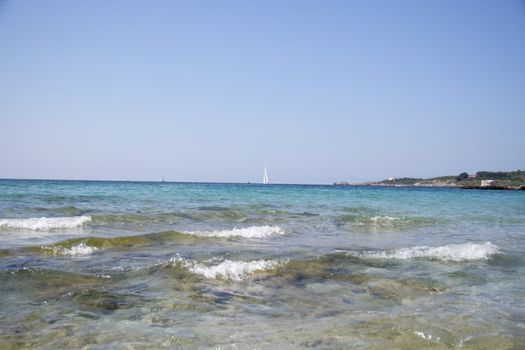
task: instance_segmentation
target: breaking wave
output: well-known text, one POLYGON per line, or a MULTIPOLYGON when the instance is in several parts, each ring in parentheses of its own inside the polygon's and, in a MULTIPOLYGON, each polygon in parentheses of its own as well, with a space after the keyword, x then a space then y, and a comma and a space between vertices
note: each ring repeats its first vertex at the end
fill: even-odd
POLYGON ((72 228, 84 225, 86 223, 91 221, 91 216, 76 216, 74 217, 43 217, 37 218, 15 219, 0 219, 0 228, 16 229, 41 230, 45 231, 48 230, 72 228))
POLYGON ((47 247, 44 247, 45 250, 49 250, 55 255, 81 256, 89 255, 98 250, 98 248, 89 246, 82 242, 77 245, 73 246, 69 248, 51 246, 47 247))
POLYGON ((233 237, 256 238, 262 238, 267 237, 273 235, 284 235, 285 233, 283 229, 277 226, 272 226, 266 225, 264 226, 254 226, 243 228, 236 228, 229 230, 205 231, 191 231, 185 232, 186 234, 199 236, 204 237, 218 237, 222 238, 233 237))
POLYGON ((174 257, 170 259, 170 263, 175 264, 179 264, 194 273, 202 276, 208 279, 213 279, 220 278, 241 281, 245 276, 255 272, 270 269, 276 267, 282 263, 278 261, 266 260, 241 261, 224 260, 224 261, 217 265, 209 266, 205 264, 196 262, 192 260, 179 257, 174 257))
POLYGON ((419 246, 407 248, 403 248, 386 251, 346 252, 347 255, 363 258, 382 259, 392 259, 407 260, 421 258, 435 259, 445 261, 461 261, 487 259, 491 256, 500 252, 499 247, 489 242, 483 243, 473 243, 453 244, 435 247, 419 246))

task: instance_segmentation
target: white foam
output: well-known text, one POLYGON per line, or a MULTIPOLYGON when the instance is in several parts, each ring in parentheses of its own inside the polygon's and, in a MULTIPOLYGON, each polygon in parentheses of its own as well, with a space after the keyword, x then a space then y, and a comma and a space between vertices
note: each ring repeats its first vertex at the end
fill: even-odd
POLYGON ((439 342, 440 338, 441 337, 435 336, 434 336, 431 334, 430 333, 426 334, 423 332, 418 331, 414 331, 414 334, 428 341, 439 342))
POLYGON ((84 256, 89 255, 98 250, 99 249, 95 247, 91 247, 86 245, 82 242, 77 245, 70 248, 56 247, 55 246, 47 247, 48 248, 52 250, 54 255, 58 255, 79 256, 84 256))
POLYGON ((88 246, 83 243, 81 243, 68 249, 67 248, 63 249, 62 249, 61 253, 64 255, 77 256, 82 256, 89 255, 99 249, 97 248, 88 246))
POLYGON ((76 216, 74 217, 42 217, 38 218, 16 219, 0 219, 0 228, 23 229, 41 231, 39 230, 47 231, 55 229, 73 228, 83 225, 91 220, 91 216, 76 216))
POLYGON ((246 262, 244 261, 237 261, 225 260, 218 265, 210 266, 190 260, 177 257, 175 257, 170 260, 173 263, 179 263, 192 272, 203 276, 209 279, 224 278, 239 281, 243 279, 247 275, 254 273, 254 272, 269 269, 277 266, 282 263, 277 261, 267 260, 255 260, 246 262))
POLYGON ((371 221, 375 223, 384 221, 385 222, 389 222, 398 221, 402 219, 403 218, 398 217, 394 217, 383 215, 385 216, 377 216, 371 217, 371 221))
POLYGON ((387 251, 346 252, 349 255, 366 258, 389 259, 393 259, 406 260, 418 258, 425 258, 436 259, 444 261, 457 261, 472 260, 487 259, 491 255, 499 253, 499 247, 489 242, 483 243, 473 243, 453 244, 435 247, 419 246, 407 248, 403 248, 387 251))
POLYGON ((194 235, 205 237, 219 237, 223 238, 232 237, 257 238, 262 238, 273 235, 281 235, 285 234, 284 230, 277 226, 272 226, 267 225, 263 226, 254 226, 243 228, 234 228, 230 230, 204 231, 189 231, 184 233, 194 235))

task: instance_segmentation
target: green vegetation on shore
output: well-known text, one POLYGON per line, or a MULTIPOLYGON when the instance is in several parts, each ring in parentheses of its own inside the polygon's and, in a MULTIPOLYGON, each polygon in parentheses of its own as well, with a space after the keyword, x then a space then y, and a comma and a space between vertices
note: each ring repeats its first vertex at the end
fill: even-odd
MULTIPOLYGON (((474 174, 470 174, 463 172, 455 176, 443 176, 426 179, 405 177, 401 178, 391 178, 377 182, 367 182, 359 185, 380 186, 409 186, 432 187, 455 187, 469 189, 501 189, 510 190, 514 189, 521 190, 525 190, 525 171, 518 170, 516 171, 505 172, 479 171, 474 174)), ((333 184, 337 185, 344 185, 348 183, 341 182, 333 184)))

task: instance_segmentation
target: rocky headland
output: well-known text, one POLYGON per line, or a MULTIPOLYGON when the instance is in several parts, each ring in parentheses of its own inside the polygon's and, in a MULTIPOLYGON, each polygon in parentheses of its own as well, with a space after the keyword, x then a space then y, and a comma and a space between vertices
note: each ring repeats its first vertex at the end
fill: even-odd
POLYGON ((398 178, 390 178, 376 182, 371 182, 357 183, 353 184, 345 181, 333 182, 337 186, 349 186, 353 185, 368 186, 406 187, 404 186, 417 187, 452 187, 466 189, 499 190, 525 190, 525 171, 517 170, 518 171, 503 172, 479 171, 474 174, 469 174, 465 172, 455 176, 444 176, 425 179, 421 178, 412 178, 408 177, 398 178))

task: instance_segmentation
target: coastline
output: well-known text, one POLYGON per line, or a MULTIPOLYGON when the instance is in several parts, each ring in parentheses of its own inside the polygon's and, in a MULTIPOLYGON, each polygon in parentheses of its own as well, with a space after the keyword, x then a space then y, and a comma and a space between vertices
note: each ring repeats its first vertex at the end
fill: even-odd
POLYGON ((350 186, 354 185, 359 186, 399 187, 419 187, 442 188, 474 189, 481 190, 525 190, 525 173, 520 170, 515 171, 505 172, 479 171, 474 174, 462 173, 456 176, 443 176, 426 179, 406 177, 400 178, 389 178, 385 180, 370 182, 366 182, 353 184, 345 181, 334 182, 333 186, 350 186))
MULTIPOLYGON (((397 188, 401 187, 422 188, 453 188, 469 190, 515 190, 519 191, 521 190, 525 190, 525 186, 480 186, 460 186, 452 184, 441 184, 437 185, 433 184, 404 185, 400 184, 394 184, 372 183, 364 183, 360 184, 357 184, 357 186, 365 186, 388 187, 393 187, 397 188)), ((333 184, 336 186, 354 186, 352 185, 347 185, 333 184)))

